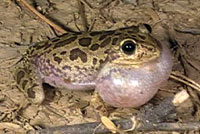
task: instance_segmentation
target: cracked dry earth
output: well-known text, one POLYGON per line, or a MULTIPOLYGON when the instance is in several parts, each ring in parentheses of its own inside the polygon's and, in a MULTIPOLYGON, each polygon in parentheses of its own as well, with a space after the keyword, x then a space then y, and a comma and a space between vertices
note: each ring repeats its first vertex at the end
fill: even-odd
MULTIPOLYGON (((17 88, 15 83, 9 70, 19 60, 21 55, 30 44, 51 38, 56 36, 55 31, 43 21, 38 19, 25 8, 20 8, 15 2, 8 0, 0 0, 0 86, 0 134, 6 133, 10 134, 17 133, 24 133, 31 130, 56 126, 82 123, 96 121, 96 116, 94 110, 89 104, 91 98, 92 92, 75 92, 49 88, 46 91, 46 97, 44 103, 40 106, 31 105, 21 91, 17 88)), ((96 19, 92 30, 103 30, 114 29, 141 23, 149 23, 153 28, 153 33, 155 37, 163 43, 169 44, 167 39, 170 37, 176 41, 176 44, 171 44, 171 51, 173 55, 173 59, 174 63, 173 70, 180 72, 199 83, 200 83, 200 35, 195 35, 188 33, 177 32, 177 30, 193 30, 200 31, 200 0, 180 0, 176 1, 172 0, 113 0, 109 3, 105 0, 87 0, 90 5, 85 4, 86 16, 89 24, 92 24, 96 19), (180 46, 186 52, 187 56, 180 50, 180 46), (101 11, 99 7, 104 7, 101 11)), ((78 31, 76 24, 82 31, 83 27, 78 11, 79 10, 75 0, 58 1, 56 0, 29 0, 28 2, 42 12, 52 20, 57 23, 74 30, 78 31)), ((185 104, 185 106, 177 110, 177 119, 187 121, 197 121, 200 119, 199 114, 199 105, 192 102, 199 102, 198 92, 170 79, 160 90, 159 93, 148 103, 157 104, 164 98, 172 95, 181 90, 186 89, 192 94, 191 101, 185 104)), ((134 109, 123 109, 119 108, 110 110, 110 116, 120 111, 122 117, 126 115, 122 113, 134 113, 134 109)), ((154 133, 162 133, 160 132, 151 132, 154 133)))

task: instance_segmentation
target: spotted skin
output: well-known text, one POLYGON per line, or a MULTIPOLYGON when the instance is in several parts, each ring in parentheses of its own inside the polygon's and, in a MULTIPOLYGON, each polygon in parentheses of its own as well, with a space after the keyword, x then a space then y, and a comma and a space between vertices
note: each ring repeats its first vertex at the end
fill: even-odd
POLYGON ((32 66, 24 66, 21 68, 20 66, 15 72, 15 73, 14 77, 17 83, 17 86, 21 89, 25 91, 25 94, 32 103, 37 104, 41 104, 45 97, 43 90, 40 89, 44 88, 42 86, 42 81, 40 77, 39 77, 35 71, 38 69, 34 68, 30 67, 32 66))
MULTIPOLYGON (((37 104, 41 104, 44 98, 42 83, 47 83, 53 86, 58 87, 74 90, 90 90, 95 88, 95 81, 97 77, 103 66, 109 63, 128 65, 134 67, 138 67, 144 63, 155 59, 159 57, 162 50, 161 46, 151 35, 140 30, 141 25, 139 26, 133 26, 110 31, 91 32, 77 33, 70 32, 49 40, 41 42, 29 47, 27 51, 23 56, 22 60, 17 66, 15 72, 15 78, 17 82, 18 86, 27 96, 32 102, 37 104), (128 56, 122 52, 121 47, 121 42, 127 39, 134 40, 137 44, 137 54, 133 56, 128 56)), ((147 31, 143 25, 142 24, 143 29, 147 31)))

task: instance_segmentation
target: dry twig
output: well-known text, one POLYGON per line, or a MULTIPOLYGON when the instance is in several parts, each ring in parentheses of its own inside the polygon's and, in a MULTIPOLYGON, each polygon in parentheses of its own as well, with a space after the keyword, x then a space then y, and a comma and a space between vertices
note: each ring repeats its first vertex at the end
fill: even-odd
POLYGON ((58 31, 62 33, 66 33, 67 31, 62 28, 51 21, 43 15, 40 13, 29 4, 24 0, 17 0, 18 2, 22 4, 32 12, 36 15, 42 20, 54 28, 58 31))
MULTIPOLYGON (((144 125, 140 125, 140 127, 136 130, 139 131, 177 131, 196 130, 200 130, 200 122, 186 122, 184 123, 149 123, 144 125)), ((91 134, 93 133, 95 128, 101 123, 99 122, 95 122, 93 123, 89 123, 81 124, 66 126, 57 127, 45 129, 36 131, 36 134, 47 134, 47 133, 51 134, 64 133, 69 134, 67 133, 74 134, 91 134)), ((119 120, 117 121, 112 121, 116 124, 120 125, 122 127, 120 128, 126 129, 130 128, 132 125, 132 121, 130 120, 119 120)), ((109 133, 109 131, 108 129, 104 127, 101 127, 95 131, 95 134, 102 134, 109 133)))
POLYGON ((182 29, 177 29, 175 28, 176 31, 181 33, 185 33, 195 35, 200 35, 200 29, 199 29, 195 28, 197 29, 193 28, 188 28, 181 30, 182 29))
POLYGON ((88 29, 88 23, 86 18, 85 9, 82 2, 79 0, 77 0, 78 6, 79 7, 79 11, 81 18, 84 28, 84 32, 88 32, 89 27, 88 29))

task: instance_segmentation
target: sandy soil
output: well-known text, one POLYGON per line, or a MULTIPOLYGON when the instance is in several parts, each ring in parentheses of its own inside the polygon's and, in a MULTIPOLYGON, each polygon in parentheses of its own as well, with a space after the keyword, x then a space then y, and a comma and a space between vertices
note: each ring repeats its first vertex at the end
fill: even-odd
MULTIPOLYGON (((30 43, 42 41, 56 36, 54 30, 46 23, 38 19, 25 8, 20 8, 15 2, 8 0, 0 0, 0 65, 0 133, 24 133, 30 130, 34 130, 44 128, 69 124, 75 124, 96 121, 96 116, 93 109, 89 106, 92 92, 76 92, 61 90, 50 90, 46 91, 46 98, 43 106, 27 105, 28 101, 21 91, 17 88, 15 83, 9 70, 19 60, 21 55, 30 43)), ((171 0, 114 0, 109 3, 104 0, 87 0, 91 5, 85 4, 86 16, 89 24, 92 24, 96 19, 92 30, 104 30, 113 29, 133 25, 140 23, 149 23, 153 28, 153 33, 155 37, 163 43, 169 44, 167 39, 171 37, 171 50, 174 62, 173 70, 178 71, 199 83, 200 83, 200 35, 194 35, 195 31, 200 34, 200 0, 181 0, 177 1, 171 0), (187 33, 177 32, 177 30, 190 30, 193 34, 187 33), (98 10, 103 6, 102 10, 98 10)), ((30 0, 28 2, 42 12, 56 23, 78 32, 76 25, 83 31, 83 26, 78 12, 79 10, 75 0, 46 0, 42 1, 38 0, 30 0)), ((191 101, 184 106, 177 110, 177 119, 185 121, 196 121, 200 119, 199 114, 199 103, 198 92, 192 89, 187 87, 183 84, 170 79, 163 87, 150 103, 157 104, 164 98, 171 96, 180 90, 187 89, 191 96, 191 101)), ((133 109, 116 109, 111 112, 119 111, 126 113, 133 111, 133 109)))

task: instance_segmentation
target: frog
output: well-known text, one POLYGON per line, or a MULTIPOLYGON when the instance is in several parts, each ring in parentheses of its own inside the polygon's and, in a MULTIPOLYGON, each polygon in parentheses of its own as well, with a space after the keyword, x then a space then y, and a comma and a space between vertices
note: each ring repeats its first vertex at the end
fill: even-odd
POLYGON ((95 90, 104 102, 114 107, 138 107, 148 102, 157 92, 159 88, 168 78, 172 69, 172 60, 169 48, 161 43, 155 38, 151 34, 152 29, 150 25, 141 23, 140 24, 112 30, 81 32, 67 32, 54 38, 31 45, 23 55, 19 63, 16 65, 14 73, 14 79, 16 80, 17 86, 33 104, 41 104, 44 100, 45 96, 43 84, 46 83, 54 87, 73 91, 88 90, 95 90))

